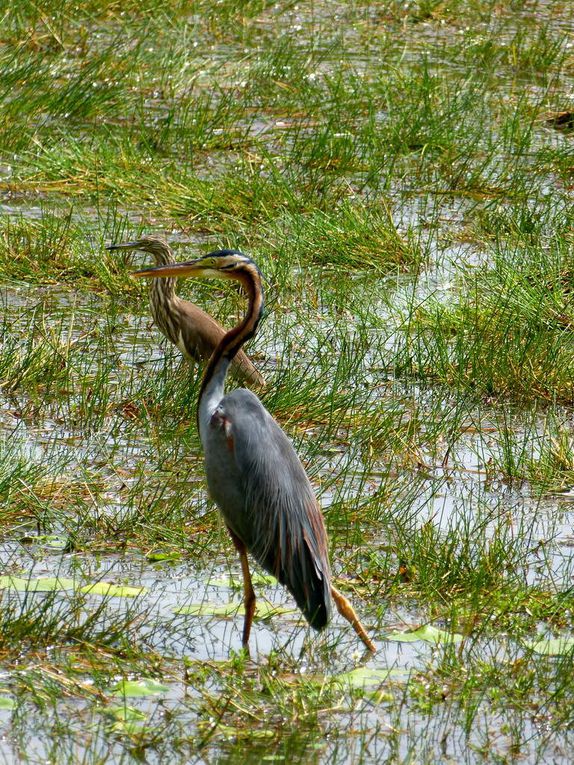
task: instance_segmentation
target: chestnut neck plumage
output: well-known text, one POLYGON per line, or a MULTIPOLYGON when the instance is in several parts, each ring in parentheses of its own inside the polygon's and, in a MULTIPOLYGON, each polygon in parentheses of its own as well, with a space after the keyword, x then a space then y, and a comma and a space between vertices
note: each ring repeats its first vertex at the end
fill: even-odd
POLYGON ((240 282, 248 296, 248 309, 242 321, 235 327, 226 333, 210 358, 204 373, 199 395, 197 417, 201 440, 205 440, 203 435, 214 411, 225 394, 224 386, 228 369, 233 359, 245 342, 254 335, 262 315, 264 302, 261 281, 261 275, 255 263, 249 261, 236 268, 225 272, 227 276, 240 282))

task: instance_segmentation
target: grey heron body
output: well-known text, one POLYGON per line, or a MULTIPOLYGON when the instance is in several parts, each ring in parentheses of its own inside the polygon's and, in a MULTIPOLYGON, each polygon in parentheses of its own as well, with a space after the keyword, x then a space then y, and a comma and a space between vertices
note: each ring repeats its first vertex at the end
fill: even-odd
POLYGON ((321 631, 331 618, 331 597, 339 611, 351 624, 367 648, 374 652, 375 648, 347 599, 332 586, 328 554, 327 536, 322 515, 309 480, 291 442, 254 393, 241 388, 225 394, 224 385, 228 370, 244 342, 255 334, 264 307, 260 271, 250 258, 234 250, 222 250, 193 261, 139 271, 134 276, 168 277, 191 276, 202 278, 218 277, 239 281, 247 293, 249 305, 245 318, 224 336, 208 362, 201 385, 197 416, 210 494, 218 505, 240 556, 244 583, 245 617, 243 631, 243 645, 247 649, 255 605, 255 595, 252 586, 247 555, 248 550, 262 567, 274 575, 291 593, 311 626, 321 631))
MULTIPOLYGON (((207 361, 226 333, 222 326, 207 313, 193 303, 178 297, 175 291, 176 278, 156 279, 150 283, 149 298, 151 312, 155 323, 166 338, 174 344, 188 361, 207 361)), ((107 246, 107 250, 134 249, 152 254, 157 266, 167 265, 174 262, 173 252, 167 243, 160 237, 149 236, 136 241, 114 244, 107 246)), ((264 379, 242 349, 233 360, 232 372, 239 381, 260 387, 264 387, 264 379)))

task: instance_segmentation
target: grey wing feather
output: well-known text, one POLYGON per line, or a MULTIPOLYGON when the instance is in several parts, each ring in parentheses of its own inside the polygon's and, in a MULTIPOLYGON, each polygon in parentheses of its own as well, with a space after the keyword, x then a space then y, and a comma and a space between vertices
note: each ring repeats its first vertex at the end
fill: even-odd
POLYGON ((306 473, 290 441, 253 393, 240 388, 224 397, 212 418, 206 444, 206 468, 211 494, 220 507, 229 527, 243 542, 262 567, 274 575, 288 588, 311 625, 320 630, 329 622, 331 610, 330 589, 330 574, 327 549, 327 539, 322 516, 306 473))

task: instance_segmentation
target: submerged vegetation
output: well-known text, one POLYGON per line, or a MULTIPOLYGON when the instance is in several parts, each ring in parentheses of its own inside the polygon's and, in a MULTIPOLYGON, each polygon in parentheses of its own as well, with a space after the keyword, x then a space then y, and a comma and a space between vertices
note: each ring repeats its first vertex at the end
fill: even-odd
MULTIPOLYGON (((574 679, 572 524, 574 367, 573 144, 574 11, 568 2, 469 0, 313 2, 68 2, 22 0, 2 7, 0 41, 0 159, 1 389, 0 751, 7 762, 237 762, 570 762, 574 679), (145 287, 128 277, 146 256, 106 253, 105 245, 145 233, 165 234, 180 260, 222 247, 242 248, 257 261, 266 278, 267 314, 248 350, 269 382, 262 399, 294 441, 324 509, 336 585, 349 596, 380 650, 366 658, 341 620, 319 636, 309 633, 286 593, 263 576, 255 584, 262 608, 254 628, 252 662, 240 652, 240 570, 218 513, 207 498, 195 414, 200 370, 187 367, 151 326, 145 287)), ((218 283, 177 286, 227 327, 242 314, 243 295, 218 283)))

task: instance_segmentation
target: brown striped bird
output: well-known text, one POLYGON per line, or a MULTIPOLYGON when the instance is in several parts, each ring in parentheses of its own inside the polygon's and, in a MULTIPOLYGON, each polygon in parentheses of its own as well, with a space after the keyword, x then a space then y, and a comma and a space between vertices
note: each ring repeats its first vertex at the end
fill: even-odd
MULTIPOLYGON (((151 313, 155 323, 164 336, 178 348, 186 360, 199 362, 208 360, 225 335, 225 329, 207 313, 193 303, 177 296, 175 292, 175 278, 151 280, 149 298, 151 313)), ((139 250, 152 255, 157 266, 172 264, 174 260, 173 252, 167 242, 160 237, 148 236, 135 241, 112 244, 105 248, 110 251, 119 250, 139 250)), ((238 381, 261 388, 265 385, 264 378, 242 349, 234 358, 231 370, 238 381)))

